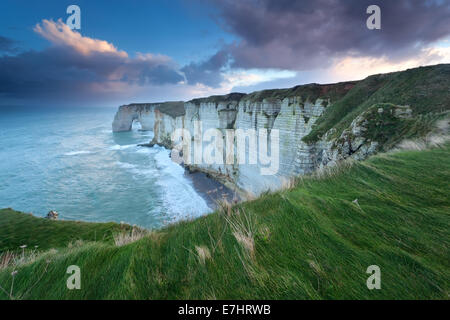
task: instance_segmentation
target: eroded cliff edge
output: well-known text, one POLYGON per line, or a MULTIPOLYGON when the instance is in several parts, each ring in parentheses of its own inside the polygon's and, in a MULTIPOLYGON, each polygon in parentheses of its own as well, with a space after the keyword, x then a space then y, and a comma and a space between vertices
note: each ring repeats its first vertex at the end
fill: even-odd
POLYGON ((347 158, 364 159, 377 152, 391 148, 402 139, 425 134, 431 130, 432 123, 447 113, 450 106, 450 64, 412 69, 402 72, 372 76, 360 81, 347 82, 328 85, 310 84, 287 89, 265 90, 249 94, 233 93, 227 95, 196 99, 186 102, 172 102, 124 105, 119 108, 113 123, 113 132, 130 131, 133 121, 141 122, 142 129, 154 131, 153 142, 171 148, 171 134, 177 129, 187 129, 194 138, 194 121, 201 121, 204 132, 208 129, 230 130, 267 129, 269 141, 275 128, 279 134, 279 168, 275 175, 261 175, 262 164, 225 164, 204 164, 189 165, 191 169, 207 172, 220 181, 256 195, 267 190, 275 190, 283 186, 291 177, 308 173, 324 166, 333 166, 339 161, 347 158))

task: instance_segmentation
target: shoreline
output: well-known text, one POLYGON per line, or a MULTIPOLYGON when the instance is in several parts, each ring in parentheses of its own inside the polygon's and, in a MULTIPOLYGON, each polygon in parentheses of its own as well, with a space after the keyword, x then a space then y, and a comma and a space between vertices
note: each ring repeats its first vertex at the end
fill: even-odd
POLYGON ((238 194, 228 187, 210 176, 209 174, 199 171, 191 172, 185 167, 185 177, 192 182, 195 191, 205 200, 207 204, 211 209, 216 210, 218 206, 221 201, 225 200, 231 203, 237 203, 241 200, 238 194))
MULTIPOLYGON (((221 179, 216 178, 214 174, 202 171, 196 168, 191 167, 183 163, 179 165, 185 169, 184 175, 192 184, 196 192, 205 200, 207 204, 213 211, 217 209, 220 201, 225 200, 231 203, 237 203, 242 201, 245 197, 243 197, 243 193, 235 187, 227 183, 222 182, 221 179)), ((150 143, 140 144, 137 145, 138 147, 151 148, 156 145, 164 148, 170 151, 172 150, 169 146, 151 141, 150 143)))

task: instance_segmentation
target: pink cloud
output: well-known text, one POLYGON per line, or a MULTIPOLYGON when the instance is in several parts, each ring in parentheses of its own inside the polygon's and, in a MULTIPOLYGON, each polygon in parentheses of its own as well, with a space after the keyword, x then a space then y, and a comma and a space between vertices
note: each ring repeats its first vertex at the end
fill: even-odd
POLYGON ((82 36, 80 33, 72 30, 60 19, 56 22, 50 20, 44 19, 41 26, 40 22, 34 27, 34 31, 55 45, 72 47, 74 49, 78 52, 84 55, 89 55, 93 53, 109 53, 127 59, 128 55, 125 51, 120 51, 112 44, 106 41, 82 36))

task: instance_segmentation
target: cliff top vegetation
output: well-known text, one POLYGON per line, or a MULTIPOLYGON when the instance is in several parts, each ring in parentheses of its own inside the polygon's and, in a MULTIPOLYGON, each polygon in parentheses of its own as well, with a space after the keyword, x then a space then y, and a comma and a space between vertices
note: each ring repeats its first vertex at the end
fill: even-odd
MULTIPOLYGON (((208 216, 171 225, 157 231, 137 234, 116 224, 95 224, 39 219, 8 209, 0 210, 0 243, 0 286, 9 289, 16 270, 13 297, 32 299, 313 299, 448 299, 450 278, 448 252, 450 235, 448 184, 450 180, 449 143, 427 150, 409 150, 380 154, 362 162, 346 162, 339 166, 298 180, 293 186, 278 192, 265 194, 256 200, 232 206, 224 203, 222 209, 208 216), (78 265, 81 271, 82 290, 67 290, 66 285, 66 268, 71 265, 78 265), (381 268, 382 290, 368 290, 366 268, 375 264, 381 268), (23 245, 39 245, 38 253, 32 254, 18 246, 23 245), (12 251, 17 260, 4 258, 12 251), (71 243, 80 240, 76 246, 71 243)), ((421 144, 410 142, 410 149, 422 149, 421 144)), ((9 299, 5 292, 0 292, 0 299, 9 299)))

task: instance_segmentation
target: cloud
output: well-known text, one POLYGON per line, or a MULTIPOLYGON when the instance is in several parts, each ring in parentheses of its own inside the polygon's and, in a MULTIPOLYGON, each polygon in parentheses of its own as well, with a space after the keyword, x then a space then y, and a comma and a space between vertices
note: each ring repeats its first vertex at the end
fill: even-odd
POLYGON ((203 84, 213 88, 218 88, 224 80, 223 72, 229 60, 228 53, 224 51, 220 51, 209 59, 201 63, 195 63, 193 62, 186 66, 180 70, 185 74, 188 84, 192 85, 203 84))
POLYGON ((392 61, 398 61, 410 57, 436 41, 450 35, 450 2, 434 0, 382 0, 374 1, 381 7, 382 17, 382 30, 370 30, 366 28, 367 6, 374 4, 373 0, 246 0, 239 1, 229 0, 215 0, 215 4, 219 8, 221 25, 228 31, 238 36, 240 40, 223 47, 221 55, 229 57, 228 63, 234 68, 274 68, 296 70, 307 70, 331 66, 335 59, 349 56, 356 57, 383 57, 392 61))
POLYGON ((227 93, 232 90, 246 91, 271 87, 292 86, 301 83, 316 81, 329 82, 361 78, 373 73, 393 71, 423 64, 450 62, 450 57, 447 51, 436 46, 436 42, 450 37, 450 2, 439 0, 298 0, 212 0, 218 10, 217 20, 223 28, 234 35, 234 42, 223 44, 212 57, 204 61, 195 61, 181 67, 168 56, 146 53, 129 54, 105 40, 90 38, 72 30, 61 21, 43 20, 34 27, 34 32, 50 42, 49 47, 40 51, 19 51, 14 40, 0 36, 0 95, 1 99, 16 99, 50 101, 85 100, 83 101, 127 99, 155 100, 165 94, 163 101, 201 95, 227 93), (382 9, 382 30, 368 30, 366 26, 366 8, 376 2, 382 9))
POLYGON ((230 56, 224 51, 220 51, 210 58, 210 59, 200 63, 191 63, 180 70, 185 74, 187 80, 187 84, 195 86, 196 85, 207 86, 213 89, 221 89, 228 92, 237 86, 251 86, 258 83, 283 78, 291 78, 295 76, 295 72, 286 70, 256 69, 251 69, 229 68, 230 56))
POLYGON ((51 46, 41 51, 26 51, 13 56, 0 56, 0 96, 4 98, 29 99, 38 98, 61 101, 72 99, 79 100, 99 100, 103 98, 113 98, 133 91, 146 86, 174 85, 186 80, 173 60, 165 55, 139 54, 131 59, 126 52, 118 50, 114 45, 105 41, 86 37, 66 26, 60 21, 43 20, 41 24, 35 26, 34 31, 51 42, 51 46))
POLYGON ((362 79, 370 75, 398 71, 425 65, 429 65, 443 63, 448 63, 450 60, 450 47, 444 48, 440 47, 423 49, 414 56, 408 58, 401 61, 391 61, 385 57, 376 58, 370 57, 345 57, 336 62, 329 71, 329 76, 333 81, 354 80, 362 79))
POLYGON ((106 41, 84 37, 79 33, 72 30, 60 19, 56 22, 50 20, 44 19, 41 26, 39 23, 32 29, 37 33, 55 45, 65 47, 69 47, 84 55, 89 55, 95 53, 108 53, 118 57, 127 58, 128 54, 123 51, 119 51, 110 43, 106 41))
POLYGON ((18 51, 18 47, 16 47, 17 43, 17 42, 11 39, 6 37, 0 36, 0 53, 14 53, 18 51))

